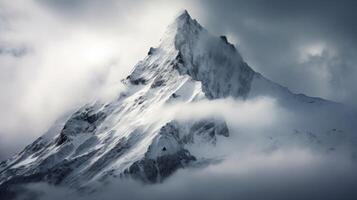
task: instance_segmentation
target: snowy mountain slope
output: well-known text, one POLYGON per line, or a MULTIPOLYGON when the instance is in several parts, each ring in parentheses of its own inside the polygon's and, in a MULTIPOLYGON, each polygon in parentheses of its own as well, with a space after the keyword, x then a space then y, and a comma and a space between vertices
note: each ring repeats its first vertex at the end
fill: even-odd
MULTIPOLYGON (((132 177, 147 182, 160 182, 180 168, 192 166, 207 160, 190 152, 190 148, 201 143, 210 144, 213 149, 216 141, 230 136, 229 128, 224 120, 220 118, 211 117, 188 122, 182 122, 175 119, 173 115, 161 115, 157 112, 164 106, 179 103, 189 103, 230 97, 243 100, 263 95, 273 96, 284 105, 293 107, 297 109, 324 108, 336 108, 341 105, 321 99, 293 94, 287 89, 265 78, 253 70, 245 63, 237 50, 224 36, 218 37, 212 36, 184 10, 168 28, 158 47, 150 49, 147 56, 135 66, 132 72, 123 82, 127 87, 115 101, 104 103, 100 101, 83 106, 63 123, 56 124, 49 131, 53 137, 41 137, 27 147, 16 156, 0 164, 0 183, 2 188, 21 183, 45 181, 54 184, 59 184, 81 188, 105 181, 109 177, 132 177)), ((314 138, 311 134, 306 136, 314 138)))

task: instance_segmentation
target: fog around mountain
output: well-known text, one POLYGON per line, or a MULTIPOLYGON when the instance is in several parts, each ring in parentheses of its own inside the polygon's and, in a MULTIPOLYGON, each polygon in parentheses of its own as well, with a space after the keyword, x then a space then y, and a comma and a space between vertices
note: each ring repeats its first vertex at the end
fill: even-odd
MULTIPOLYGON (((343 66, 334 59, 342 53, 326 44, 301 47, 306 54, 297 55, 304 66, 310 64, 328 67, 315 73, 296 73, 300 78, 287 81, 291 75, 286 75, 286 71, 272 68, 270 61, 266 63, 270 71, 261 68, 263 59, 258 62, 252 58, 244 42, 237 44, 235 35, 216 34, 217 28, 208 29, 217 22, 202 9, 219 10, 221 5, 211 2, 202 7, 187 2, 162 4, 163 12, 154 14, 158 4, 140 3, 123 3, 120 8, 134 9, 130 15, 112 12, 113 8, 94 1, 73 3, 65 2, 27 2, 25 10, 10 2, 3 2, 5 28, 1 33, 4 46, 0 52, 5 72, 3 88, 10 93, 1 99, 5 118, 1 122, 1 156, 8 159, 0 163, 0 197, 8 199, 115 199, 119 197, 126 199, 238 199, 355 199, 357 142, 356 125, 357 113, 353 107, 353 89, 330 83, 331 71, 325 69, 334 66, 343 66), (138 32, 132 23, 136 16, 144 17, 151 13, 152 17, 140 22, 138 32), (331 90, 342 87, 352 93, 342 98, 338 89, 331 97, 331 90), (113 30, 107 19, 112 17, 122 19, 113 30), (152 8, 138 15, 133 14, 136 8, 152 8), (185 10, 177 12, 178 6, 192 7, 193 12, 185 10), (162 20, 156 20, 162 14, 172 15, 162 20), (94 9, 104 15, 97 16, 92 13, 94 9), (20 18, 13 17, 12 13, 23 14, 20 18), (90 31, 93 27, 103 27, 94 32, 90 31), (195 15, 203 16, 203 24, 195 15), (45 24, 49 25, 45 31, 41 28, 45 24), (90 20, 84 24, 81 18, 90 20), (26 30, 32 29, 31 37, 26 30), (25 150, 18 150, 26 144, 25 150)), ((279 48, 273 48, 266 52, 280 64, 287 62, 273 52, 280 52, 279 48)), ((234 16, 229 13, 216 13, 219 17, 234 16)), ((246 4, 245 8, 261 8, 254 4, 246 4)), ((344 81, 348 82, 355 72, 351 72, 344 81)), ((350 70, 350 63, 341 68, 350 70)), ((297 60, 290 59, 293 67, 297 60)), ((119 5, 113 1, 106 5, 119 5)), ((227 5, 237 5, 227 0, 227 5)), ((346 63, 352 62, 346 58, 346 63)))

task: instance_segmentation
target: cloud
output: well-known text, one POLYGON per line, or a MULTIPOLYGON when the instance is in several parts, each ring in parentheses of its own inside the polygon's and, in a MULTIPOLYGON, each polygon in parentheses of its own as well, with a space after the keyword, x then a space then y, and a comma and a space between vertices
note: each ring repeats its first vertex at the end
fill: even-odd
MULTIPOLYGON (((26 185, 23 195, 32 195, 37 199, 115 199, 119 197, 123 199, 227 199, 313 199, 353 199, 357 197, 354 187, 357 186, 357 164, 353 152, 356 152, 354 143, 351 148, 348 127, 344 127, 344 119, 336 120, 340 118, 333 109, 315 114, 315 110, 303 110, 299 112, 283 107, 273 97, 261 97, 244 101, 229 98, 217 100, 188 103, 172 104, 161 108, 152 114, 157 117, 157 112, 166 119, 170 118, 185 121, 191 121, 209 117, 221 117, 226 120, 230 133, 229 137, 219 137, 215 146, 200 146, 196 149, 188 146, 197 158, 212 158, 221 160, 205 167, 181 169, 162 183, 154 184, 145 184, 129 179, 121 179, 115 178, 107 180, 105 184, 94 188, 85 188, 80 192, 67 187, 53 186, 42 183, 26 185), (345 128, 341 133, 339 125, 345 128), (334 137, 335 132, 339 135, 334 137)), ((150 119, 153 120, 161 120, 158 118, 150 119)))
MULTIPOLYGON (((24 2, 0 1, 0 159, 6 158, 40 135, 58 118, 72 111, 84 103, 103 96, 107 101, 121 91, 120 79, 126 76, 136 62, 144 57, 149 47, 156 45, 165 29, 179 9, 187 8, 191 15, 211 31, 218 35, 227 34, 229 40, 238 43, 238 49, 253 68, 297 92, 303 92, 313 96, 320 96, 353 104, 357 96, 355 85, 356 69, 356 27, 355 13, 356 3, 352 1, 339 2, 311 1, 288 2, 284 1, 187 1, 94 1, 77 1, 34 0, 24 2)), ((159 114, 151 117, 160 120, 157 116, 187 120, 209 117, 223 117, 231 130, 230 138, 220 138, 215 149, 203 148, 194 152, 201 156, 224 156, 222 162, 205 168, 180 170, 162 184, 146 185, 130 180, 114 180, 89 196, 66 188, 49 186, 43 183, 27 185, 26 188, 36 192, 34 197, 45 199, 147 199, 262 199, 357 199, 354 189, 357 185, 355 154, 351 153, 351 144, 342 137, 334 141, 324 137, 319 138, 324 145, 319 145, 315 134, 317 129, 326 133, 334 129, 346 128, 340 113, 329 111, 307 114, 281 107, 270 96, 243 102, 229 99, 172 105, 157 109, 159 114)), ((353 127, 347 127, 346 135, 354 131, 353 127)))
POLYGON ((306 155, 302 152, 282 152, 270 155, 253 155, 252 157, 241 159, 242 162, 226 162, 200 170, 181 170, 163 184, 145 185, 129 180, 122 181, 117 180, 113 183, 102 188, 96 193, 90 195, 76 194, 71 190, 63 188, 57 188, 43 184, 32 185, 31 188, 40 191, 45 191, 40 199, 61 199, 65 198, 70 199, 116 199, 119 197, 122 199, 199 199, 203 198, 211 200, 218 199, 235 199, 239 198, 246 199, 335 199, 355 199, 356 193, 352 188, 357 184, 355 175, 350 176, 347 172, 353 172, 354 169, 347 166, 341 166, 331 159, 317 156, 306 155))
MULTIPOLYGON (((149 47, 157 44, 166 26, 179 9, 185 8, 206 27, 218 35, 227 34, 229 40, 238 41, 238 48, 252 67, 296 92, 304 92, 313 96, 321 96, 353 104, 357 94, 355 87, 356 64, 356 23, 354 13, 356 3, 349 1, 342 3, 317 1, 313 2, 216 1, 179 2, 155 1, 146 2, 110 1, 41 1, 10 2, 0 2, 0 110, 0 156, 7 157, 41 134, 55 119, 103 93, 111 97, 120 91, 120 79, 128 73, 134 64, 146 54, 149 47)), ((246 102, 241 102, 229 99, 167 107, 167 111, 160 114, 185 120, 217 115, 225 118, 232 132, 228 140, 221 139, 212 155, 225 156, 223 162, 200 170, 188 169, 181 170, 163 184, 143 185, 137 182, 116 180, 92 196, 83 196, 67 188, 61 188, 40 184, 30 185, 31 190, 39 191, 44 199, 60 199, 72 197, 76 199, 108 199, 120 197, 124 199, 195 199, 199 198, 214 199, 263 199, 356 199, 356 163, 344 149, 350 147, 343 141, 322 140, 328 144, 337 145, 337 151, 325 153, 330 146, 319 147, 309 136, 310 131, 323 127, 323 131, 334 129, 340 122, 327 117, 336 113, 318 113, 314 115, 300 115, 280 107, 273 99, 267 97, 246 102), (309 125, 294 132, 291 127, 298 127, 302 119, 309 125)))
POLYGON ((211 200, 220 199, 235 199, 239 198, 246 199, 313 199, 355 199, 357 194, 354 189, 357 185, 356 162, 342 154, 328 155, 302 148, 288 147, 275 151, 269 152, 261 151, 260 147, 253 142, 245 140, 254 148, 247 151, 237 145, 230 152, 221 163, 202 168, 180 170, 170 177, 164 183, 148 185, 129 179, 114 179, 90 193, 79 193, 75 190, 47 185, 43 183, 27 185, 26 188, 37 194, 37 198, 42 200, 53 199, 115 199, 119 198, 124 199, 205 199, 211 200))
POLYGON ((298 93, 304 93, 311 96, 317 96, 342 102, 356 106, 355 100, 357 96, 357 91, 354 85, 357 74, 356 62, 357 48, 356 44, 357 25, 355 21, 357 2, 348 0, 336 2, 319 0, 311 1, 288 2, 280 0, 267 1, 255 0, 249 2, 228 0, 218 1, 211 0, 202 4, 206 11, 202 13, 203 25, 217 34, 227 34, 229 40, 236 41, 238 48, 249 65, 266 76, 298 93))
POLYGON ((143 58, 150 46, 156 45, 165 29, 179 10, 185 8, 209 30, 218 35, 227 34, 229 40, 237 42, 239 51, 253 68, 298 93, 302 92, 312 96, 319 96, 355 105, 357 94, 355 87, 356 67, 356 53, 354 9, 357 3, 348 0, 343 3, 322 1, 290 3, 276 0, 268 3, 264 1, 181 1, 114 1, 110 0, 100 1, 93 0, 85 1, 53 1, 33 0, 20 4, 9 1, 0 1, 0 92, 5 95, 0 96, 0 128, 5 142, 1 146, 12 143, 7 154, 15 152, 45 131, 55 119, 98 95, 98 91, 105 87, 105 95, 112 96, 120 89, 119 80, 127 74, 137 61, 143 58))
POLYGON ((288 115, 288 110, 278 106, 277 102, 273 97, 261 96, 248 101, 230 98, 211 100, 205 100, 188 103, 172 103, 159 108, 159 110, 154 112, 149 118, 155 119, 156 118, 184 120, 195 120, 210 117, 220 117, 226 120, 233 127, 245 127, 243 128, 253 127, 252 124, 256 124, 254 127, 258 128, 276 123, 278 119, 283 118, 283 116, 288 115), (156 114, 160 112, 160 116, 156 114))
POLYGON ((107 100, 119 93, 121 89, 120 80, 126 76, 135 64, 145 56, 150 46, 157 45, 162 34, 167 26, 179 10, 191 4, 185 2, 169 3, 162 1, 149 2, 141 1, 133 3, 126 1, 43 1, 31 0, 20 4, 10 1, 0 1, 0 81, 0 129, 2 139, 0 143, 2 154, 1 160, 16 152, 42 134, 57 118, 74 110, 79 106, 98 98, 107 100))
POLYGON ((85 99, 91 99, 94 95, 93 90, 99 90, 115 60, 115 49, 110 44, 111 40, 103 36, 97 39, 97 35, 73 27, 59 20, 33 2, 29 1, 20 7, 16 4, 11 2, 4 3, 2 15, 6 20, 7 29, 0 32, 0 43, 4 44, 7 54, 0 56, 1 68, 1 93, 0 102, 1 108, 0 125, 3 139, 0 146, 11 145, 16 147, 18 143, 27 143, 32 140, 34 136, 42 132, 59 116, 71 110, 85 99))

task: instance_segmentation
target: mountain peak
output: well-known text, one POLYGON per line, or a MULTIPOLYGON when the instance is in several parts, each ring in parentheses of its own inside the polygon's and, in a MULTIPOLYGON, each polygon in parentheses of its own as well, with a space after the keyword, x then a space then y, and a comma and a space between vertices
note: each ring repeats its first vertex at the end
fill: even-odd
MULTIPOLYGON (((323 102, 317 99, 294 94, 276 83, 270 81, 252 70, 243 60, 238 51, 231 46, 225 36, 218 37, 210 34, 195 20, 193 20, 185 9, 178 17, 168 30, 167 35, 158 48, 151 48, 148 56, 137 64, 131 74, 123 81, 127 87, 123 89, 118 97, 110 102, 99 101, 91 104, 87 104, 67 118, 59 121, 52 126, 45 135, 39 138, 10 160, 0 163, 0 196, 9 191, 12 196, 18 185, 43 181, 56 185, 68 186, 80 189, 89 188, 84 191, 93 191, 90 187, 109 182, 114 178, 129 177, 147 182, 161 182, 180 168, 201 166, 208 161, 217 158, 191 150, 204 147, 208 144, 214 146, 217 140, 221 140, 222 136, 229 137, 230 131, 224 119, 211 113, 207 118, 190 118, 186 120, 176 119, 174 113, 165 111, 167 107, 185 105, 189 103, 203 103, 207 106, 207 100, 229 98, 252 98, 260 96, 272 96, 285 101, 287 105, 296 105, 298 110, 309 108, 315 108, 315 102, 320 102, 319 107, 323 102), (154 116, 157 112, 161 116, 154 116)), ((310 130, 304 126, 304 130, 310 130)))
MULTIPOLYGON (((205 95, 210 99, 230 96, 239 97, 246 97, 249 91, 250 85, 254 72, 243 60, 238 51, 230 44, 225 36, 219 37, 212 35, 194 19, 192 19, 187 10, 180 12, 172 24, 168 28, 157 49, 151 48, 149 52, 149 56, 148 60, 154 60, 171 59, 172 65, 149 64, 145 65, 141 64, 136 66, 133 72, 130 76, 131 80, 137 81, 147 74, 152 72, 162 75, 164 71, 169 71, 170 67, 176 69, 181 75, 185 74, 189 76, 194 80, 202 83, 202 89, 205 95), (163 66, 159 70, 156 66, 163 66)), ((150 79, 149 77, 144 80, 150 79)))
POLYGON ((180 12, 178 14, 176 18, 176 20, 183 20, 192 19, 190 15, 186 9, 185 9, 180 12))
POLYGON ((184 35, 189 36, 186 34, 191 33, 197 33, 204 28, 194 19, 193 20, 187 10, 182 10, 184 11, 179 12, 173 23, 169 26, 167 32, 170 33, 168 34, 173 36, 178 35, 184 35))
POLYGON ((175 19, 168 27, 164 35, 161 39, 161 43, 160 46, 167 50, 168 49, 172 49, 172 46, 173 47, 178 50, 180 45, 181 46, 186 43, 191 43, 194 41, 192 40, 197 40, 198 36, 204 30, 205 30, 194 18, 193 20, 187 10, 184 10, 179 13, 178 14, 175 19))

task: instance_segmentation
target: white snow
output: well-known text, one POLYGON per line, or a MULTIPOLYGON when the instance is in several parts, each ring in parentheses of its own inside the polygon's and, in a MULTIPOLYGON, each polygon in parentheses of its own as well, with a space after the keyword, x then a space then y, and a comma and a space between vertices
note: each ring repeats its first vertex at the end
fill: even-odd
MULTIPOLYGON (((16 164, 10 168, 18 169, 17 174, 32 173, 49 158, 53 159, 48 166, 69 161, 77 161, 79 157, 94 153, 88 159, 81 161, 71 174, 64 180, 72 184, 79 186, 100 180, 107 174, 118 175, 122 173, 135 162, 147 156, 152 159, 165 155, 173 154, 183 148, 174 137, 160 134, 160 130, 164 125, 173 120, 173 115, 165 115, 159 111, 168 104, 198 102, 213 99, 230 97, 242 99, 249 99, 261 96, 272 96, 290 106, 309 107, 329 103, 323 100, 294 94, 287 89, 267 79, 255 72, 245 63, 237 50, 230 44, 220 38, 212 36, 184 11, 168 28, 160 44, 151 55, 147 56, 135 66, 129 78, 123 81, 125 86, 119 98, 110 102, 89 104, 83 108, 91 108, 92 114, 105 113, 105 119, 101 122, 90 122, 85 119, 76 119, 75 123, 66 129, 74 130, 65 144, 57 145, 55 139, 49 140, 49 145, 44 147, 43 152, 24 152, 30 154, 20 160, 12 159, 16 164), (80 133, 74 131, 85 129, 80 133), (90 138, 94 141, 86 143, 90 138), (19 169, 25 165, 26 169, 19 169)), ((207 140, 199 137, 197 141, 186 148, 195 149, 196 145, 205 148, 213 148, 211 144, 206 147, 207 140)), ((188 132, 194 122, 188 122, 180 127, 181 138, 188 132)), ((56 138, 65 124, 59 124, 49 131, 52 139, 52 133, 58 133, 56 138)), ((0 183, 7 178, 6 171, 0 175, 0 183)))

